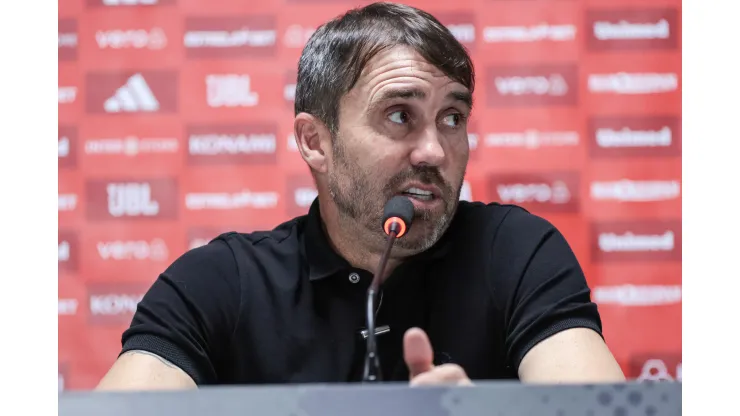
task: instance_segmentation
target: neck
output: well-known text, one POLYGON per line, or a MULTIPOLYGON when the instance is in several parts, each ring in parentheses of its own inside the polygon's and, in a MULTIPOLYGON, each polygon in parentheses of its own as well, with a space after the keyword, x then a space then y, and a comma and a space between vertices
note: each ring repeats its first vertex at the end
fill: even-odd
MULTIPOLYGON (((380 244, 372 238, 364 227, 353 220, 341 217, 335 204, 327 198, 320 195, 319 200, 322 223, 330 244, 335 251, 354 267, 366 270, 374 274, 376 273, 386 242, 384 238, 380 244)), ((401 263, 401 259, 395 258, 392 253, 388 259, 381 281, 383 280, 401 263)))

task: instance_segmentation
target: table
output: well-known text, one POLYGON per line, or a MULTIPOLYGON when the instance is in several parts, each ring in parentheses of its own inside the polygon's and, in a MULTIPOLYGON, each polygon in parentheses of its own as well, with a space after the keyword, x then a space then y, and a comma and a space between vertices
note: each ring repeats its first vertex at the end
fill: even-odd
POLYGON ((681 414, 681 382, 630 382, 619 384, 575 385, 529 385, 507 381, 478 383, 472 387, 408 387, 406 383, 364 384, 330 384, 204 387, 193 391, 141 392, 61 392, 59 398, 59 416, 202 416, 252 415, 269 416, 390 416, 394 415, 455 416, 481 415, 492 416, 567 416, 595 416, 599 415, 620 416, 654 416, 665 415, 676 416, 681 414))

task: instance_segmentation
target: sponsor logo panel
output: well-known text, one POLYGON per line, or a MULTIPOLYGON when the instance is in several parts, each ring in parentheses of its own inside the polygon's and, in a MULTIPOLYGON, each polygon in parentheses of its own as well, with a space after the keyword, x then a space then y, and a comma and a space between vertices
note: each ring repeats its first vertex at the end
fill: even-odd
POLYGON ((142 282, 140 283, 90 283, 87 287, 87 305, 89 309, 88 322, 92 325, 120 325, 130 323, 139 303, 152 284, 142 282))
POLYGON ((633 355, 629 360, 626 376, 639 382, 674 381, 682 381, 682 354, 679 352, 656 352, 652 353, 642 353, 633 355))
POLYGON ((592 224, 590 228, 590 240, 593 262, 661 261, 681 261, 682 229, 680 220, 657 220, 653 221, 641 220, 639 221, 597 222, 592 224))
POLYGON ((79 256, 78 252, 79 242, 77 231, 66 229, 59 229, 58 234, 58 271, 60 274, 64 273, 77 272, 79 264, 78 261, 79 256))
POLYGON ((632 202, 654 202, 674 200, 679 198, 681 194, 681 183, 677 180, 639 180, 621 179, 610 181, 594 181, 590 183, 590 198, 595 201, 632 202))
POLYGON ((228 72, 219 72, 218 68, 200 63, 189 65, 183 69, 180 85, 182 93, 181 109, 183 113, 190 121, 204 123, 224 122, 229 123, 247 118, 255 119, 274 118, 275 111, 285 109, 284 72, 275 70, 273 66, 262 63, 251 65, 242 62, 229 65, 228 72))
POLYGON ((58 70, 58 117, 59 123, 73 123, 77 122, 82 108, 81 104, 82 98, 81 94, 83 93, 82 82, 78 68, 75 63, 65 62, 60 62, 58 70))
POLYGON ((590 155, 596 157, 627 157, 680 156, 682 147, 681 134, 681 117, 664 116, 644 117, 620 116, 622 117, 591 117, 588 121, 588 138, 590 155))
POLYGON ((677 48, 679 36, 679 21, 678 10, 674 8, 637 8, 633 9, 594 9, 586 11, 586 36, 588 50, 593 51, 657 50, 677 48))
POLYGON ((566 65, 538 65, 516 66, 492 66, 487 68, 486 76, 487 86, 487 103, 489 107, 522 107, 545 106, 575 106, 578 102, 578 67, 574 64, 566 65))
POLYGON ((256 124, 192 125, 187 127, 188 153, 188 163, 192 165, 227 164, 250 164, 275 163, 277 158, 276 152, 277 146, 278 129, 276 124, 254 123, 256 124))
POLYGON ((285 219, 284 195, 282 191, 285 179, 282 175, 273 174, 265 175, 264 168, 256 167, 239 168, 236 172, 233 168, 223 169, 214 167, 188 171, 184 179, 185 189, 180 200, 183 205, 183 220, 193 226, 239 225, 243 228, 249 229, 256 226, 273 226, 285 219))
POLYGON ((193 59, 261 58, 270 57, 276 55, 277 45, 277 37, 276 16, 266 14, 264 15, 188 17, 185 22, 185 30, 183 42, 187 58, 193 59))
POLYGON ((311 205, 318 196, 318 192, 309 171, 303 174, 293 174, 288 177, 286 183, 287 187, 286 194, 286 212, 288 217, 295 217, 307 214, 311 205))
POLYGON ((58 61, 76 61, 78 53, 78 25, 76 19, 68 18, 58 19, 58 61))
POLYGON ((65 169, 75 168, 77 165, 77 155, 78 133, 76 126, 64 125, 58 125, 58 168, 65 169))
POLYGON ((682 285, 656 285, 634 284, 622 284, 609 286, 598 285, 593 287, 592 294, 592 300, 599 305, 604 305, 626 307, 635 307, 658 306, 673 305, 680 304, 682 300, 682 285))
POLYGON ((588 91, 593 94, 622 95, 634 96, 635 95, 646 95, 667 93, 677 91, 679 87, 679 77, 677 73, 668 71, 664 72, 658 72, 646 71, 644 72, 612 72, 592 73, 588 75, 587 82, 588 91))
POLYGON ((476 43, 476 19, 473 12, 459 11, 451 12, 442 11, 438 12, 431 12, 453 35, 458 41, 470 51, 474 51, 476 43))
POLYGON ((150 219, 169 220, 178 218, 178 183, 176 178, 153 178, 149 179, 100 179, 90 180, 86 182, 87 208, 87 219, 94 221, 119 220, 137 220, 150 219))
POLYGON ((129 175, 133 166, 136 166, 136 175, 160 175, 165 172, 179 172, 183 164, 184 156, 183 127, 178 120, 150 118, 140 119, 135 123, 131 123, 125 119, 112 119, 90 119, 80 127, 80 146, 81 163, 84 171, 92 174, 104 176, 115 175, 129 175))
POLYGON ((86 77, 87 90, 86 101, 86 111, 91 114, 133 114, 137 115, 161 113, 175 113, 178 109, 178 73, 174 71, 135 71, 133 72, 96 72, 88 73, 86 77))
POLYGON ((559 172, 525 173, 495 174, 488 176, 489 199, 504 204, 512 204, 521 206, 534 212, 563 213, 574 213, 580 211, 580 173, 573 171, 559 172))

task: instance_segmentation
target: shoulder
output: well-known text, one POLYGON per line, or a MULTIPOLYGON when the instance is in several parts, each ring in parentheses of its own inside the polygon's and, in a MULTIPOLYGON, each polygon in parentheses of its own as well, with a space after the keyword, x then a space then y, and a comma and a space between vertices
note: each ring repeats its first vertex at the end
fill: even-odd
POLYGON ((279 225, 271 230, 261 230, 248 232, 230 231, 214 236, 207 244, 190 249, 183 254, 168 268, 167 272, 190 273, 204 268, 208 268, 213 271, 231 275, 236 274, 244 263, 265 256, 274 256, 283 247, 295 248, 298 234, 303 221, 303 217, 298 217, 279 225))
POLYGON ((508 204, 473 202, 461 201, 457 211, 461 228, 467 232, 471 232, 493 238, 493 242, 506 242, 506 243, 531 241, 533 237, 540 237, 557 230, 549 221, 528 211, 520 206, 508 204))

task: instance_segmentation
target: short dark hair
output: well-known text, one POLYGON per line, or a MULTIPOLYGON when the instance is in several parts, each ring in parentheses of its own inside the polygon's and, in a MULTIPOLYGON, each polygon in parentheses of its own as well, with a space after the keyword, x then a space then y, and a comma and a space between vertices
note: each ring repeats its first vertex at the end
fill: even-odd
POLYGON ((295 97, 295 114, 306 112, 320 119, 334 135, 338 128, 339 101, 355 85, 367 63, 379 52, 398 45, 405 45, 414 49, 426 60, 453 80, 465 86, 473 94, 475 79, 473 63, 467 51, 444 25, 429 13, 410 6, 392 3, 374 3, 364 7, 351 10, 319 27, 306 44, 299 61, 295 97))

